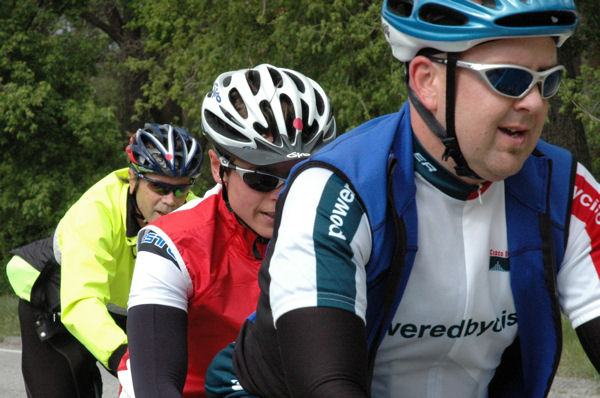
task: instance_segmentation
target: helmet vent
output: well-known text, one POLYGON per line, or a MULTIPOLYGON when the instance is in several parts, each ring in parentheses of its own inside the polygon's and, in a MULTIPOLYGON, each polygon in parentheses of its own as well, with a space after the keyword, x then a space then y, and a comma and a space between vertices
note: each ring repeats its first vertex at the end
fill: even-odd
POLYGON ((392 13, 402 17, 406 17, 410 16, 413 8, 413 0, 388 0, 387 5, 388 10, 392 13))
POLYGON ((450 26, 459 26, 466 25, 468 21, 467 17, 461 13, 447 7, 441 5, 431 4, 425 4, 419 11, 419 18, 426 22, 437 25, 450 26))
POLYGON ((247 119, 248 115, 248 111, 246 106, 239 92, 236 88, 232 88, 234 89, 231 89, 228 96, 231 103, 235 108, 242 118, 247 119))
POLYGON ((265 127, 256 122, 255 121, 254 126, 255 130, 259 132, 264 138, 269 140, 275 144, 279 145, 281 141, 279 133, 276 127, 277 125, 272 108, 268 101, 264 100, 260 102, 259 106, 268 125, 265 127))
POLYGON ((294 137, 295 133, 295 129, 293 124, 295 117, 294 107, 292 102, 290 98, 285 93, 280 96, 280 101, 284 117, 286 130, 288 137, 294 137))
MULTIPOLYGON (((498 5, 496 0, 470 0, 470 1, 481 5, 485 7, 494 9, 498 8, 498 5)), ((523 3, 527 2, 529 0, 519 0, 523 3)))
POLYGON ((309 111, 308 106, 305 101, 301 101, 302 110, 302 114, 303 124, 304 128, 302 132, 302 142, 309 142, 319 130, 319 126, 317 120, 314 120, 312 124, 309 125, 307 119, 309 111))
POLYGON ((261 79, 260 77, 260 73, 253 69, 251 69, 246 72, 246 79, 249 86, 253 95, 255 95, 258 93, 260 86, 261 79))
POLYGON ((568 26, 574 24, 576 21, 576 17, 573 12, 565 11, 551 11, 547 12, 521 13, 497 19, 495 24, 506 27, 524 27, 547 26, 568 26))
POLYGON ((204 115, 204 121, 214 130, 220 134, 230 139, 235 140, 239 142, 243 142, 250 143, 251 141, 246 137, 238 132, 233 128, 229 126, 218 117, 212 112, 208 110, 205 110, 204 115))
POLYGON ((276 87, 277 88, 282 86, 282 78, 279 72, 276 70, 272 68, 268 68, 268 71, 271 77, 274 87, 276 87))
MULTIPOLYGON (((150 149, 147 151, 149 152, 153 159, 159 166, 162 170, 167 170, 170 169, 161 153, 155 149, 151 149, 148 145, 145 146, 150 149)), ((152 166, 151 162, 146 161, 142 163, 142 167, 143 166, 151 168, 152 166)), ((180 167, 180 162, 177 162, 178 157, 175 157, 174 161, 176 169, 180 167)))
POLYGON ((302 93, 306 92, 305 91, 305 87, 303 83, 295 74, 291 73, 287 73, 287 74, 291 79, 294 83, 299 91, 302 93))
POLYGON ((230 85, 231 81, 231 76, 227 76, 224 80, 223 78, 223 85, 224 87, 228 87, 230 85))
POLYGON ((220 107, 221 110, 226 118, 231 122, 235 124, 241 128, 243 128, 242 124, 230 113, 222 107, 220 107))
POLYGON ((324 101, 321 95, 315 90, 313 90, 315 97, 316 105, 318 114, 321 116, 323 115, 325 104, 324 106, 324 101))

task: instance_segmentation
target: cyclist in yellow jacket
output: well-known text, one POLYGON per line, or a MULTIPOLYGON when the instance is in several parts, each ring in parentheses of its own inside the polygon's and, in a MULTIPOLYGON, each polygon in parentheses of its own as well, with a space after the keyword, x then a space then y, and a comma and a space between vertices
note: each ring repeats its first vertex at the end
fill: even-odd
POLYGON ((7 265, 7 272, 11 285, 19 297, 19 313, 22 342, 22 370, 28 397, 101 397, 102 383, 96 360, 114 374, 127 345, 125 326, 127 302, 136 254, 136 236, 140 228, 159 217, 176 209, 195 196, 189 191, 199 173, 202 160, 202 149, 198 142, 183 129, 169 125, 147 124, 132 137, 126 149, 131 167, 114 171, 92 186, 66 213, 60 221, 53 236, 13 250, 14 255, 7 265))

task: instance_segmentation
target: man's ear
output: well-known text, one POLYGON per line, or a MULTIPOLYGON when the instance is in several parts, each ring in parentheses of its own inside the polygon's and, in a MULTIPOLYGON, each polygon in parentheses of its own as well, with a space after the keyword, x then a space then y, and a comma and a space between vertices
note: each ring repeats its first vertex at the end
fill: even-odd
POLYGON ((445 78, 444 69, 430 60, 430 59, 424 56, 417 56, 409 63, 409 83, 415 93, 425 107, 433 113, 435 113, 440 105, 439 100, 443 98, 442 91, 445 86, 445 78))
POLYGON ((134 191, 137 178, 136 174, 134 172, 131 167, 128 169, 129 179, 129 193, 132 194, 133 194, 133 190, 134 191))
POLYGON ((222 184, 223 182, 221 179, 219 171, 220 171, 221 164, 218 156, 215 150, 211 149, 208 152, 209 157, 210 161, 211 171, 213 178, 216 183, 218 183, 222 184))

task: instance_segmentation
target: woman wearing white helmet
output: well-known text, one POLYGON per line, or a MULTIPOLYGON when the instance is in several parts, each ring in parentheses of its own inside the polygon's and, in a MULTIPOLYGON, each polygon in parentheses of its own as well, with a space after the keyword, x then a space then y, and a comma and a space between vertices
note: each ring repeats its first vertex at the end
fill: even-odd
POLYGON ((216 79, 211 92, 207 94, 202 106, 202 130, 214 147, 209 153, 214 177, 217 182, 223 183, 223 198, 242 221, 262 237, 269 239, 272 233, 275 195, 264 195, 279 192, 292 166, 335 138, 336 127, 331 105, 323 89, 314 81, 295 71, 264 64, 251 69, 224 73, 216 79), (246 184, 228 187, 227 180, 241 178, 246 184), (240 187, 252 189, 236 195, 228 192, 240 187), (257 203, 267 197, 268 204, 257 203), (257 171, 252 173, 247 168, 257 171))
POLYGON ((410 100, 397 112, 374 119, 345 134, 291 173, 277 206, 277 225, 259 273, 261 291, 256 313, 245 322, 234 345, 219 353, 206 374, 209 397, 387 397, 418 398, 473 397, 547 397, 560 359, 561 340, 560 309, 569 318, 592 362, 600 369, 600 226, 597 222, 600 185, 568 152, 539 140, 547 114, 548 100, 558 89, 563 67, 557 64, 557 48, 574 30, 577 17, 573 0, 386 0, 382 10, 384 32, 397 58, 406 63, 410 100))
POLYGON ((202 130, 214 147, 209 153, 213 178, 221 188, 208 193, 203 199, 143 229, 139 234, 137 264, 129 303, 128 334, 130 345, 130 362, 123 360, 119 375, 125 396, 149 397, 204 396, 204 376, 209 362, 220 349, 235 338, 243 320, 254 310, 258 296, 257 272, 273 230, 276 200, 292 167, 335 138, 335 122, 329 100, 321 87, 316 82, 295 71, 264 64, 253 68, 224 73, 217 78, 202 104, 202 130))

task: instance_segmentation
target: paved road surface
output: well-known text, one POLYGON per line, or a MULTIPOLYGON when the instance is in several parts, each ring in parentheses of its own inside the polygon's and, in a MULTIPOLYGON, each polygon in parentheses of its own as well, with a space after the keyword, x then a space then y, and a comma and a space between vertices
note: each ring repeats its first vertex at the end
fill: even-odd
MULTIPOLYGON (((19 338, 9 337, 0 343, 0 398, 27 398, 25 391, 20 368, 20 342, 19 338)), ((100 366, 103 380, 103 397, 108 398, 117 398, 118 388, 118 383, 116 379, 100 366)))
MULTIPOLYGON (((15 337, 9 338, 0 343, 0 398, 26 398, 24 387, 20 370, 20 339, 15 337)), ((551 392, 548 398, 600 398, 600 383, 587 380, 571 378, 556 378, 551 392)), ((113 377, 101 367, 104 387, 103 392, 103 398, 117 398, 118 384, 115 378, 113 377)))
POLYGON ((555 379, 549 398, 596 398, 600 397, 600 383, 590 380, 571 378, 561 377, 555 379))

